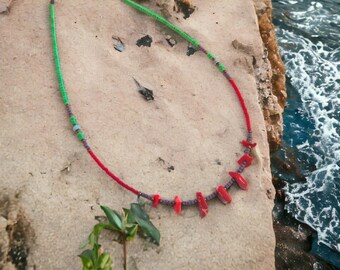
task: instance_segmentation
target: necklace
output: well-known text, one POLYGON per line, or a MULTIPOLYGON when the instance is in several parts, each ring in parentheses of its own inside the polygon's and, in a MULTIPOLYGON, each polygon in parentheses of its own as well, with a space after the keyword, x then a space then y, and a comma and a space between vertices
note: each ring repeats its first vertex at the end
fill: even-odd
POLYGON ((214 192, 205 196, 200 192, 196 192, 196 199, 182 200, 177 194, 172 200, 163 198, 158 194, 150 195, 134 188, 123 181, 107 168, 96 155, 90 147, 72 111, 65 86, 61 69, 58 50, 55 17, 54 0, 50 0, 50 14, 53 48, 56 69, 59 85, 59 89, 70 120, 73 127, 73 130, 89 154, 99 167, 118 184, 129 191, 152 202, 152 206, 156 207, 160 204, 174 207, 175 212, 180 215, 182 206, 191 206, 198 205, 199 212, 202 219, 208 212, 208 206, 207 202, 217 197, 225 204, 230 203, 232 199, 227 190, 236 182, 241 189, 248 190, 248 184, 241 174, 245 168, 251 165, 253 159, 251 155, 251 149, 257 145, 252 142, 252 135, 250 119, 247 108, 240 91, 234 81, 227 72, 225 68, 216 57, 202 47, 199 42, 181 30, 161 16, 142 6, 130 0, 123 0, 123 2, 150 16, 169 27, 171 29, 176 32, 193 45, 199 51, 203 52, 219 69, 223 76, 227 79, 234 90, 242 109, 246 124, 247 130, 247 134, 246 139, 241 142, 245 149, 243 154, 237 162, 239 165, 237 169, 229 172, 230 178, 224 185, 218 185, 214 192))

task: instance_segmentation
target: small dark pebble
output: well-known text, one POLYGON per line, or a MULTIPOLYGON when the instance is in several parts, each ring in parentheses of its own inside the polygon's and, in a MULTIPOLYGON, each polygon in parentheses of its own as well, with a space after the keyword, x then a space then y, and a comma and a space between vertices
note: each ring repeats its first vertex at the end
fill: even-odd
POLYGON ((144 89, 141 89, 138 91, 147 101, 154 100, 153 91, 146 88, 142 88, 144 89))
POLYGON ((106 220, 106 217, 101 215, 97 216, 95 216, 94 219, 100 222, 102 222, 106 220))
POLYGON ((115 46, 114 44, 114 49, 120 52, 122 52, 126 49, 125 48, 124 44, 116 44, 115 46))
POLYGON ((133 78, 138 88, 138 92, 143 96, 145 100, 150 101, 150 100, 154 100, 153 91, 149 89, 148 89, 140 84, 135 78, 133 78))
POLYGON ((174 166, 170 165, 172 166, 170 166, 166 169, 168 169, 168 172, 170 172, 174 170, 175 169, 174 166))
POLYGON ((119 37, 113 36, 112 35, 112 39, 117 42, 116 43, 115 45, 114 43, 114 49, 120 52, 123 52, 125 50, 125 46, 121 39, 119 37))
POLYGON ((177 41, 170 36, 166 36, 166 38, 165 38, 168 43, 171 47, 174 47, 177 43, 177 41))
POLYGON ((197 50, 197 49, 189 45, 187 48, 187 54, 186 52, 187 56, 193 55, 197 50))
MULTIPOLYGON (((191 14, 195 11, 195 7, 192 7, 190 4, 180 0, 175 0, 175 1, 177 8, 177 12, 181 12, 180 11, 184 14, 183 18, 185 19, 189 18, 191 14)), ((174 9, 175 10, 176 10, 175 6, 174 9)))
POLYGON ((151 45, 152 41, 153 41, 151 36, 147 35, 137 40, 136 45, 139 47, 144 46, 151 47, 151 45))

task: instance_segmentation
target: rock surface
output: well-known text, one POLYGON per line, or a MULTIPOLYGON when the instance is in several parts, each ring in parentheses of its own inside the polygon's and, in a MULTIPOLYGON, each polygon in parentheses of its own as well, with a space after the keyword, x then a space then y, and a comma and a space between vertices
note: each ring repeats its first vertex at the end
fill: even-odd
POLYGON ((8 14, 10 10, 13 0, 0 0, 0 14, 8 14))
POLYGON ((19 194, 16 194, 12 191, 4 188, 0 194, 0 269, 6 270, 17 269, 26 269, 27 264, 28 246, 33 244, 34 233, 27 218, 24 213, 24 210, 20 207, 18 198, 19 194))
POLYGON ((263 57, 257 64, 256 74, 258 85, 259 96, 266 124, 268 140, 271 150, 274 151, 280 147, 282 141, 283 127, 283 121, 282 114, 286 103, 287 93, 286 95, 285 76, 285 67, 280 55, 276 39, 275 28, 272 22, 272 6, 270 0, 254 0, 255 7, 258 18, 259 27, 265 50, 263 57))
MULTIPOLYGON (((216 68, 199 52, 187 57, 187 43, 156 22, 118 1, 93 2, 78 0, 74 1, 56 1, 56 18, 62 68, 73 109, 92 147, 110 168, 131 185, 148 193, 158 193, 171 199, 176 194, 184 198, 192 198, 197 191, 207 193, 227 179, 229 170, 234 170, 242 151, 240 143, 246 131, 242 113, 235 94, 216 68), (132 77, 154 92, 155 101, 147 102, 141 98, 132 77), (136 47, 136 40, 147 33, 154 39, 151 47, 136 47), (122 38, 126 48, 122 53, 114 49, 112 35, 122 38), (173 48, 168 44, 165 37, 170 34, 179 42, 173 48)), ((47 1, 40 0, 16 1, 8 14, 0 15, 0 109, 1 193, 8 188, 21 193, 19 200, 37 237, 30 248, 28 267, 36 269, 80 269, 79 244, 84 241, 95 222, 94 216, 102 214, 98 204, 103 204, 115 209, 127 206, 137 198, 116 185, 95 165, 72 132, 59 94, 53 59, 47 1)), ((201 0, 194 3, 199 8, 186 20, 169 10, 170 20, 199 40, 207 48, 220 58, 241 89, 250 112, 257 147, 254 153, 254 166, 249 167, 243 175, 249 180, 250 187, 247 193, 233 186, 230 191, 234 201, 226 207, 217 201, 209 202, 209 213, 204 219, 200 218, 196 208, 184 209, 182 216, 175 215, 172 209, 163 207, 150 211, 150 216, 161 233, 161 244, 159 248, 139 240, 128 244, 128 258, 130 269, 233 269, 274 269, 274 252, 275 244, 271 213, 273 205, 267 134, 258 98, 252 63, 253 57, 261 59, 263 50, 252 0, 213 1, 209 2, 201 0), (232 43, 235 39, 252 49, 250 54, 234 47, 232 43)), ((104 248, 113 255, 113 269, 120 269, 122 265, 122 248, 118 243, 103 239, 104 248)))

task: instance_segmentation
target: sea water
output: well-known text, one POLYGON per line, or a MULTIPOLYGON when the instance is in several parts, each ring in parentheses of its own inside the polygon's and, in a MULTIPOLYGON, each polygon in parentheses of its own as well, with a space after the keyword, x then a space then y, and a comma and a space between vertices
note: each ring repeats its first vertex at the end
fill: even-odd
POLYGON ((307 0, 273 0, 273 21, 276 27, 276 32, 281 55, 286 66, 287 90, 288 97, 284 115, 284 142, 283 147, 278 154, 286 158, 294 152, 296 163, 305 178, 305 182, 299 177, 286 174, 274 168, 273 173, 287 182, 286 191, 286 210, 298 220, 312 227, 317 233, 313 250, 336 266, 340 268, 340 223, 339 219, 340 211, 339 199, 340 195, 340 0, 311 1, 307 0))

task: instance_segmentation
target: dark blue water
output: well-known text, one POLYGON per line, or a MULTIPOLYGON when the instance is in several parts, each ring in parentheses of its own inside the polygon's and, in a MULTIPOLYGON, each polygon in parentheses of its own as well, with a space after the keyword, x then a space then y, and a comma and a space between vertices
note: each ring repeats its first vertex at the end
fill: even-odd
POLYGON ((314 240, 313 251, 336 266, 340 268, 340 205, 339 201, 340 195, 340 0, 311 1, 307 0, 273 0, 273 16, 281 54, 287 69, 286 73, 288 98, 284 116, 284 147, 276 154, 284 158, 293 157, 302 177, 296 175, 284 173, 274 168, 272 173, 287 182, 286 193, 286 210, 298 220, 309 225, 317 232, 317 236, 314 240), (306 178, 302 182, 301 178, 306 178))

